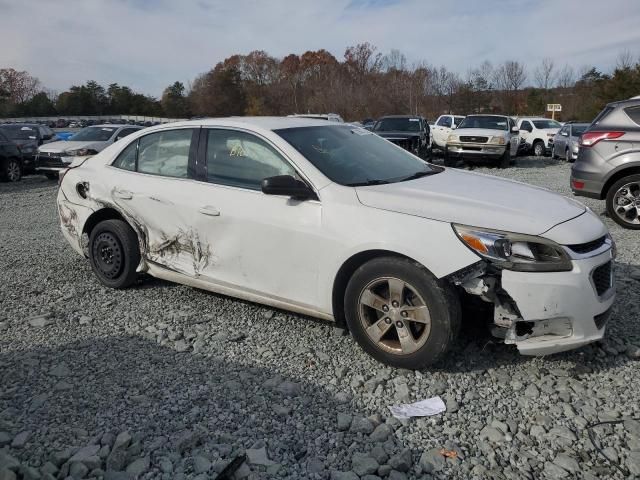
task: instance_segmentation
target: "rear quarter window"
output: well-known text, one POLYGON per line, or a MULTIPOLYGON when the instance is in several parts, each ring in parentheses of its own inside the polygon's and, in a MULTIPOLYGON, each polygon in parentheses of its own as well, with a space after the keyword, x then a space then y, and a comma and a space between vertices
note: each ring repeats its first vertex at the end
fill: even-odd
POLYGON ((636 125, 640 125, 640 105, 636 106, 635 106, 624 108, 625 112, 629 117, 636 125))
POLYGON ((597 117, 593 120, 592 125, 596 125, 606 118, 614 109, 614 107, 606 107, 596 116, 597 117))

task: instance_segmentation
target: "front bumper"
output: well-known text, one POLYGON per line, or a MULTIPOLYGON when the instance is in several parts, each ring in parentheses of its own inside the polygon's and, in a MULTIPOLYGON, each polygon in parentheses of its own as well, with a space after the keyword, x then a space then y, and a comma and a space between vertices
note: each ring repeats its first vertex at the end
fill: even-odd
POLYGON ((75 161, 81 161, 92 156, 61 156, 53 154, 49 155, 38 154, 35 159, 35 167, 36 171, 49 172, 60 172, 66 170, 75 161))
POLYGON ((607 271, 607 264, 613 265, 613 255, 611 249, 592 257, 573 260, 574 270, 567 272, 551 272, 539 273, 506 271, 502 271, 502 287, 516 303, 522 318, 515 322, 507 334, 506 343, 514 343, 521 353, 527 355, 546 355, 571 350, 603 338, 609 314, 615 299, 615 286, 613 280, 613 268, 607 271))
POLYGON ((495 159, 499 158, 504 155, 504 154, 509 145, 500 145, 476 143, 447 143, 447 151, 450 156, 461 158, 472 159, 490 158, 495 159))

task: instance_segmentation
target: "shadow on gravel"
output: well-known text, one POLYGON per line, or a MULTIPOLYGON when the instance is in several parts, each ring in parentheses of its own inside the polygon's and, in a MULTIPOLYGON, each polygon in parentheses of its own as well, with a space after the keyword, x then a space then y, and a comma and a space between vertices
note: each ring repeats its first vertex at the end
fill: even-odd
MULTIPOLYGON (((4 352, 0 358, 0 430, 10 430, 13 436, 26 429, 32 434, 24 447, 11 449, 11 454, 34 465, 43 464, 53 452, 99 443, 104 434, 117 434, 126 430, 133 435, 127 463, 138 457, 150 456, 153 470, 163 456, 174 455, 174 472, 192 473, 193 460, 183 462, 180 458, 201 454, 214 464, 222 465, 246 448, 266 446, 269 458, 253 469, 277 471, 270 460, 285 466, 284 472, 300 479, 311 461, 318 470, 323 470, 328 457, 332 466, 350 470, 351 444, 357 452, 363 438, 361 434, 337 431, 336 416, 338 412, 354 413, 348 398, 338 401, 333 393, 298 379, 283 378, 273 371, 191 353, 180 353, 143 338, 126 336, 93 339, 67 344, 62 348, 4 352)), ((391 450, 399 448, 392 441, 391 450)))

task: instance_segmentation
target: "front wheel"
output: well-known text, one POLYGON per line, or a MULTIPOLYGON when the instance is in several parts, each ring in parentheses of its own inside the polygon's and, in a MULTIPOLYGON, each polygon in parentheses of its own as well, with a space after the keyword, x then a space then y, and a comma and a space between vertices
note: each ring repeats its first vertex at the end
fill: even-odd
POLYGON ((640 175, 637 174, 624 177, 617 181, 609 188, 606 198, 606 206, 609 217, 623 227, 629 229, 636 230, 640 230, 640 175))
POLYGON ((418 369, 431 364, 442 358, 454 341, 460 326, 460 304, 457 296, 450 286, 438 280, 423 267, 410 259, 394 257, 380 257, 365 263, 354 273, 347 286, 344 305, 346 320, 352 334, 364 351, 380 362, 399 368, 418 369))
POLYGON ((21 180, 22 176, 22 168, 21 164, 19 160, 15 158, 8 158, 4 163, 4 167, 2 173, 2 177, 9 182, 17 182, 21 180))
POLYGON ((552 159, 558 159, 558 155, 556 153, 555 149, 555 145, 552 146, 551 155, 552 159))
POLYGON ((500 158, 498 161, 498 167, 501 168, 507 168, 510 166, 511 162, 511 158, 509 149, 507 148, 504 153, 500 158))
POLYGON ((544 156, 545 150, 544 142, 538 141, 534 143, 533 148, 533 152, 535 156, 540 157, 544 156))
POLYGON ((449 167, 455 167, 457 164, 457 158, 451 156, 447 150, 445 148, 444 155, 444 166, 449 167))
POLYGON ((135 282, 137 275, 136 271, 140 260, 140 255, 137 235, 125 221, 115 219, 102 221, 92 230, 89 241, 89 257, 92 268, 101 283, 112 288, 126 288, 135 282))
POLYGON ((573 163, 574 161, 572 157, 571 150, 570 152, 569 148, 566 148, 565 151, 565 161, 568 163, 573 163))

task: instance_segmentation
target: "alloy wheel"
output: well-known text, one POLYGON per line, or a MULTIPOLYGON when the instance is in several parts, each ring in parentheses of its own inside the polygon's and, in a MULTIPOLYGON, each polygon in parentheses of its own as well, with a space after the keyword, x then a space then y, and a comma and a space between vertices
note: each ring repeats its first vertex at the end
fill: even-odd
POLYGON ((7 166, 7 177, 10 182, 15 182, 21 179, 21 175, 20 167, 19 163, 14 160, 10 160, 7 166))
POLYGON ((361 292, 359 298, 358 312, 359 318, 370 340, 383 350, 396 355, 408 355, 415 352, 422 347, 429 337, 431 329, 431 319, 429 310, 424 300, 413 286, 401 279, 390 277, 383 277, 372 281, 361 292))
POLYGON ((537 156, 543 156, 544 152, 544 147, 542 143, 539 142, 535 144, 534 149, 534 155, 537 156))
POLYGON ((624 185, 617 190, 613 199, 613 205, 615 214, 622 220, 627 223, 636 225, 640 224, 640 182, 632 182, 624 185))

